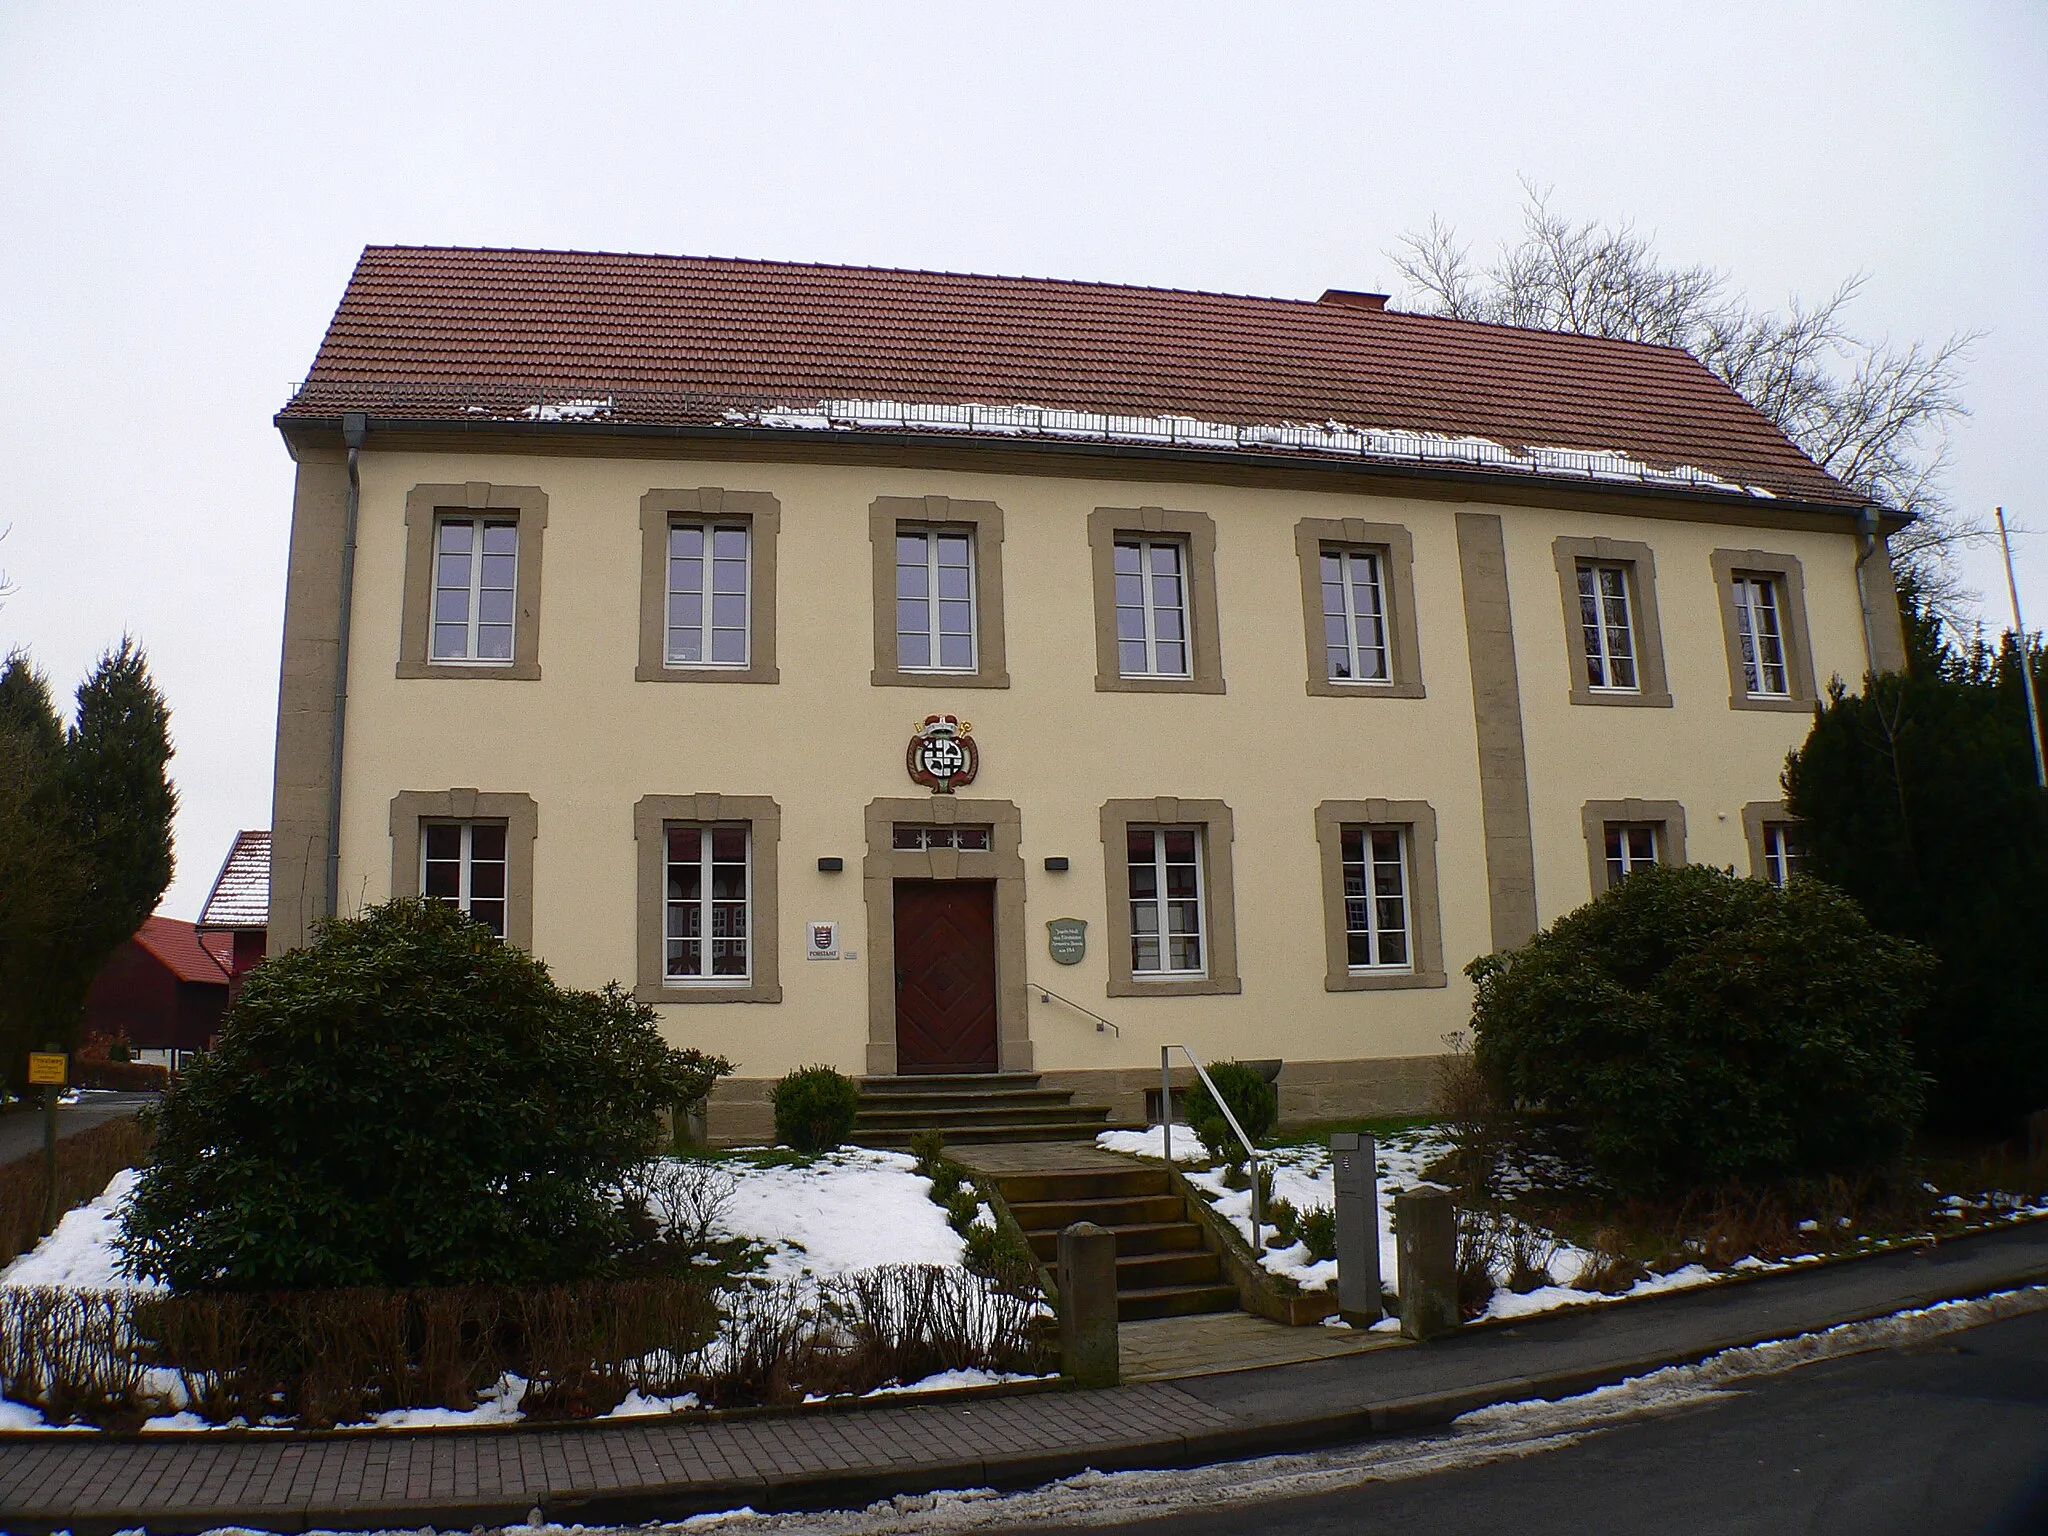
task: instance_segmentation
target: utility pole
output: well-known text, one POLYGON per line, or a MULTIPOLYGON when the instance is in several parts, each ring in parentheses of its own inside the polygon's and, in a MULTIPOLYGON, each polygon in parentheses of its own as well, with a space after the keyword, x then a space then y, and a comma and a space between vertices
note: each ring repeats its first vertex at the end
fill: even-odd
POLYGON ((2039 787, 2048 791, 2048 763, 2044 758, 2039 712, 2032 672, 2030 650, 2021 612, 2008 533, 2002 507, 1994 509, 2001 541, 2016 634, 2029 729, 2029 738, 2039 787))

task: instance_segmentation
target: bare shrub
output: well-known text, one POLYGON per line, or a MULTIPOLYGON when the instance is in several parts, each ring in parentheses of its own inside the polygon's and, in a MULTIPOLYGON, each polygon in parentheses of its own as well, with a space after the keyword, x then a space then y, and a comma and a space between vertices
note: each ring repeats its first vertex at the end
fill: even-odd
POLYGON ((646 1164, 628 1184, 628 1193, 641 1201, 673 1243, 694 1252, 707 1251, 720 1230, 724 1216, 739 1188, 739 1177, 725 1165, 710 1160, 665 1158, 646 1164))
POLYGON ((1574 1289, 1612 1295, 1623 1293, 1649 1273, 1646 1264, 1626 1252, 1623 1237, 1614 1229, 1603 1229, 1594 1235, 1586 1260, 1579 1273, 1571 1282, 1574 1289))
POLYGON ((1461 1206, 1457 1211, 1456 1276, 1459 1316, 1468 1320, 1485 1312, 1498 1286, 1514 1221, 1496 1210, 1461 1206))

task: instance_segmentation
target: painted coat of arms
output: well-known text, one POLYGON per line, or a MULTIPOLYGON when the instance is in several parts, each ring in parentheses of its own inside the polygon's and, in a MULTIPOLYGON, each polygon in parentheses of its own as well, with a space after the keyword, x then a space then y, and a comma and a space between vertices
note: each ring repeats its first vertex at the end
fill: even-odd
POLYGON ((929 715, 915 730, 906 751, 906 767, 912 780, 931 789, 934 794, 949 794, 973 782, 978 768, 978 746, 971 736, 971 724, 949 715, 929 715))

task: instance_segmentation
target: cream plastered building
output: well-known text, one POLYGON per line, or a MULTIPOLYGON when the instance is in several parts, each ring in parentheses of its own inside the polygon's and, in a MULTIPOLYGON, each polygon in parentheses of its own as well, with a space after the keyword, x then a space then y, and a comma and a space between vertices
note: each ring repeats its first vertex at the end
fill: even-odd
POLYGON ((273 826, 272 952, 303 942, 324 913, 425 891, 462 903, 578 987, 618 980, 655 1008, 665 1035, 739 1064, 712 1104, 714 1137, 764 1136, 771 1081, 814 1061, 854 1074, 1031 1073, 1138 1122, 1169 1043, 1203 1058, 1280 1059, 1283 1116, 1299 1121, 1418 1108, 1470 1007, 1467 961, 1526 938, 1643 860, 1706 862, 1777 879, 1797 856, 1777 781, 1822 689, 1901 661, 1884 517, 1825 476, 1684 353, 1391 314, 1360 294, 1297 302, 770 264, 532 253, 369 250, 308 378, 278 421, 297 464, 273 826))

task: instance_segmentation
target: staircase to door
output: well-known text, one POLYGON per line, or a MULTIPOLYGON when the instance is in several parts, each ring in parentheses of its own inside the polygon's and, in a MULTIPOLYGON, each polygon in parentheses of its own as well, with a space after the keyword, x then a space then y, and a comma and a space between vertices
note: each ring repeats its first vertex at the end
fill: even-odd
POLYGON ((1203 1246, 1201 1227, 1191 1220, 1182 1196, 1174 1193, 1164 1170, 1134 1166, 1126 1170, 1104 1169, 998 1174, 995 1180, 1040 1260, 1050 1267, 1056 1263, 1058 1232, 1072 1222, 1087 1221, 1107 1229, 1115 1236, 1120 1321, 1236 1310, 1238 1303, 1235 1289, 1224 1276, 1219 1257, 1203 1246))
POLYGON ((1090 1142, 1108 1126, 1108 1107, 1073 1103, 1074 1091, 1044 1088, 1037 1073, 922 1074, 899 1076, 872 1076, 861 1080, 859 1105, 852 1140, 867 1146, 903 1149, 917 1130, 938 1130, 950 1145, 1057 1141, 1090 1142))

